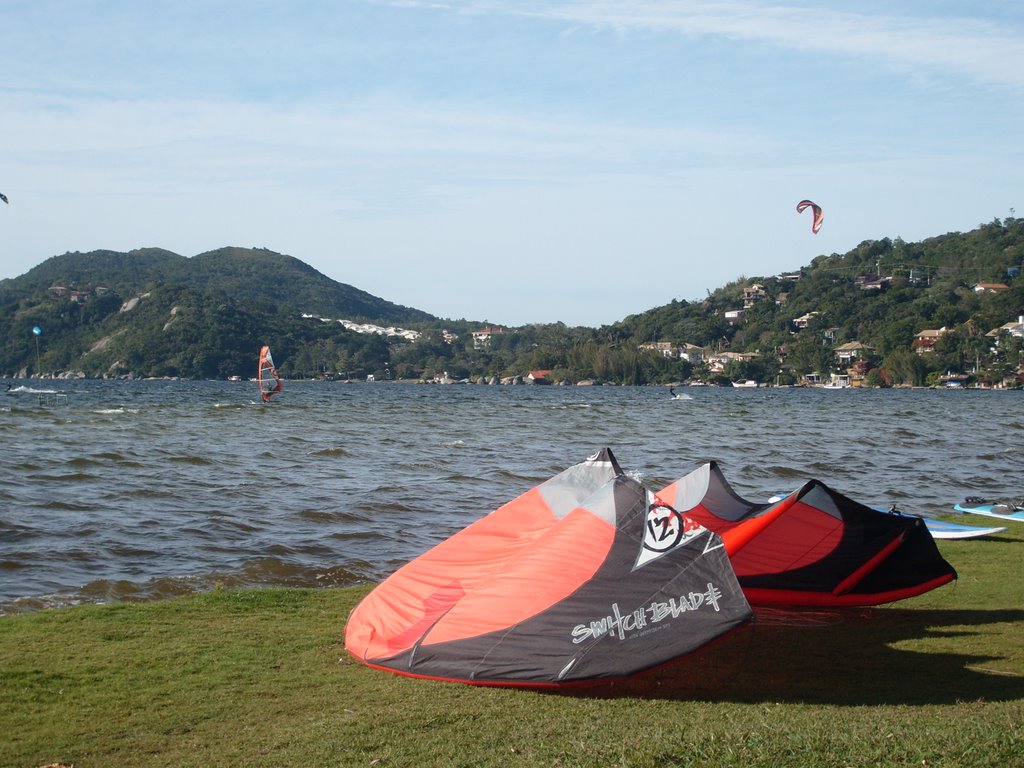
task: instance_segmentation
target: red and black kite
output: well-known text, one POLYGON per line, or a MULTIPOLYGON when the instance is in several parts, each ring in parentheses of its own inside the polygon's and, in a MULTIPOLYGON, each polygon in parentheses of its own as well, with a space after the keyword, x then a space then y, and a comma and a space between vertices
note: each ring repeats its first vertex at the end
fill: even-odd
POLYGON ((956 579, 956 571, 940 554, 922 518, 887 514, 859 503, 814 480, 776 504, 757 504, 744 500, 729 486, 715 461, 702 466, 659 492, 658 496, 681 513, 722 536, 743 591, 751 605, 844 606, 876 605, 916 596, 956 579))

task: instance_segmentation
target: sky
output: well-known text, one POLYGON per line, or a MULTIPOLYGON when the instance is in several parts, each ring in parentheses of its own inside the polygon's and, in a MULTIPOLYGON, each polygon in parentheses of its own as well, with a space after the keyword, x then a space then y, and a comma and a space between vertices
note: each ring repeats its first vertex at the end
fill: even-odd
POLYGON ((821 254, 844 253, 864 241, 887 237, 915 241, 1024 213, 1024 4, 1018 0, 720 0, 274 0, 0 0, 0 193, 0 278, 18 277, 55 254, 160 247, 187 257, 226 246, 263 247, 296 257, 334 280, 441 317, 513 325, 553 322, 598 327, 676 300, 693 301, 734 280, 796 270, 821 254), (822 205, 826 218, 817 236, 795 204, 806 197, 822 205))

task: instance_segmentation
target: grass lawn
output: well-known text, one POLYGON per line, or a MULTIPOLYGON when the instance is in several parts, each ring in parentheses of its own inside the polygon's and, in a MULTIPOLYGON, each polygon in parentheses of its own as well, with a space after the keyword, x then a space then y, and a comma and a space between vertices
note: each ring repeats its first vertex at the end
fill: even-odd
POLYGON ((668 668, 631 681, 559 694, 414 680, 363 667, 348 657, 341 643, 345 616, 368 589, 222 591, 160 602, 79 607, 0 618, 0 766, 32 767, 58 763, 83 768, 94 766, 571 766, 1024 766, 1024 526, 1010 522, 1014 529, 994 539, 938 543, 960 575, 959 581, 918 598, 875 609, 791 612, 760 609, 755 624, 668 668))

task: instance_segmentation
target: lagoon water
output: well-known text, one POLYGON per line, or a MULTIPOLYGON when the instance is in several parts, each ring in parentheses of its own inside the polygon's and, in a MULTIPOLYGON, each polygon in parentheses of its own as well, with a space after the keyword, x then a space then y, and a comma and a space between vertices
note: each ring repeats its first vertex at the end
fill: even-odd
POLYGON ((942 514, 968 494, 1008 500, 1024 497, 1024 393, 1015 391, 852 390, 679 388, 684 397, 673 401, 662 387, 425 386, 375 383, 288 382, 273 403, 263 404, 251 383, 156 381, 19 382, 0 407, 0 615, 78 603, 157 599, 224 586, 340 586, 376 580, 502 503, 607 445, 624 468, 654 490, 714 458, 739 493, 755 502, 795 488, 812 476, 867 504, 899 504, 905 511, 942 514))

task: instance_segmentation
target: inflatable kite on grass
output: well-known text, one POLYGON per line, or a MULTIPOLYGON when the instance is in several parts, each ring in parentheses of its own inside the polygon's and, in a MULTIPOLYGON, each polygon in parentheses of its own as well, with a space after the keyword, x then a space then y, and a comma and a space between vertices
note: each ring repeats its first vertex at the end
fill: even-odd
POLYGON ((658 496, 691 519, 730 540, 729 557, 747 599, 754 605, 825 606, 864 606, 881 604, 916 596, 956 579, 956 572, 940 554, 923 519, 889 514, 867 507, 814 480, 777 504, 757 504, 742 499, 729 485, 715 461, 702 466, 659 492, 658 496))
POLYGON ((743 502, 729 487, 714 463, 704 466, 655 495, 622 471, 607 448, 521 495, 405 565, 374 589, 351 613, 345 632, 346 649, 366 665, 410 676, 491 685, 526 687, 560 686, 627 677, 685 656, 753 618, 750 604, 838 606, 876 604, 919 594, 956 578, 953 569, 942 559, 922 521, 874 512, 814 481, 773 505, 743 502))
POLYGON ((735 578, 720 537, 663 504, 638 482, 622 474, 610 451, 606 450, 568 469, 489 514, 396 571, 355 607, 346 626, 345 644, 350 653, 367 665, 411 676, 493 685, 540 687, 626 677, 689 653, 752 618, 751 610, 735 578))

